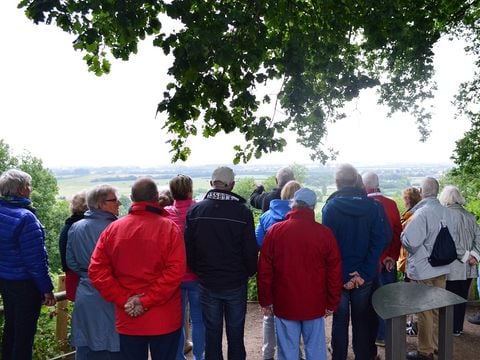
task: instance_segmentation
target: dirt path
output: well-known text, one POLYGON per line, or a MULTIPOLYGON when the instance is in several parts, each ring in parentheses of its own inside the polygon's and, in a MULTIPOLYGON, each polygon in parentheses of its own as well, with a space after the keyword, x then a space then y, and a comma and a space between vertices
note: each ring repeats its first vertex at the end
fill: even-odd
MULTIPOLYGON (((245 329, 245 342, 247 353, 247 359, 252 360, 262 360, 262 317, 257 303, 249 303, 248 308, 245 329)), ((480 325, 474 325, 465 320, 464 333, 458 337, 454 337, 454 356, 452 360, 480 360, 480 325)), ((407 337, 407 346, 408 350, 416 350, 416 337, 407 337)), ((327 344, 330 342, 331 326, 331 316, 326 323, 327 344)), ((469 306, 467 309, 467 316, 472 314, 476 311, 480 310, 480 307, 473 307, 469 306)), ((379 348, 380 359, 384 359, 384 352, 383 348, 379 348)), ((354 358, 352 350, 350 348, 348 360, 353 360, 354 358)), ((224 337, 224 358, 226 359, 226 340, 224 337)), ((188 359, 192 359, 190 353, 188 359)), ((332 358, 329 355, 328 359, 332 358)))

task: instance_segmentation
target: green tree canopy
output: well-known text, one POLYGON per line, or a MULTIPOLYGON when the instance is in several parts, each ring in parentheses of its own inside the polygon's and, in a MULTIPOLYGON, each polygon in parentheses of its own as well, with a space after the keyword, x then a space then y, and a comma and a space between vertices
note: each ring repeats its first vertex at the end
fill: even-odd
MULTIPOLYGON (((214 136, 221 131, 229 133, 237 129, 244 137, 245 143, 234 147, 236 153, 235 162, 246 161, 267 152, 282 151, 286 143, 282 133, 286 130, 295 131, 298 142, 311 150, 312 159, 326 160, 330 152, 322 143, 328 123, 345 117, 344 105, 359 96, 361 90, 374 87, 378 90, 378 101, 394 111, 410 112, 416 117, 422 140, 429 134, 428 123, 431 115, 424 102, 432 97, 435 86, 433 79, 433 48, 442 36, 460 37, 469 42, 468 52, 478 55, 478 16, 480 8, 478 0, 379 0, 375 1, 313 0, 251 0, 108 0, 104 1, 88 0, 23 0, 18 4, 35 23, 52 23, 75 36, 73 47, 83 52, 89 69, 99 75, 110 72, 110 57, 126 60, 137 51, 139 41, 151 36, 154 45, 162 48, 165 54, 173 55, 173 64, 167 71, 174 78, 165 88, 157 110, 168 114, 164 126, 172 136, 173 161, 186 159, 190 152, 186 142, 190 135, 214 136), (258 115, 261 103, 271 103, 272 108, 282 107, 286 117, 258 115), (257 89, 272 82, 280 84, 277 96, 259 95, 257 89)), ((478 91, 478 87, 463 84, 467 94, 478 91)))

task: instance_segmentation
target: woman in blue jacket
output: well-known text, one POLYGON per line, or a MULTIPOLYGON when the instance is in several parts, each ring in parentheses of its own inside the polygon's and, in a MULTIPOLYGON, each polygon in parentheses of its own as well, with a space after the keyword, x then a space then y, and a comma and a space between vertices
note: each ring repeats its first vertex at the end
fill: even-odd
POLYGON ((32 179, 30 175, 20 170, 11 169, 3 173, 0 177, 0 292, 2 296, 4 308, 4 323, 1 358, 5 360, 25 360, 32 359, 33 342, 42 303, 49 306, 55 305, 52 282, 48 272, 48 259, 45 247, 45 236, 43 227, 35 215, 35 211, 31 206, 30 196, 32 189, 31 183, 32 179))

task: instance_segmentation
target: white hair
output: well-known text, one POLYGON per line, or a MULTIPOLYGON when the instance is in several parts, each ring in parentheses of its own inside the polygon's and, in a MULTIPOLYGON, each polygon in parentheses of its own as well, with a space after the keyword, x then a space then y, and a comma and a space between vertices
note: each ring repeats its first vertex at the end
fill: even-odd
POLYGON ((118 197, 117 195, 118 189, 108 184, 102 184, 94 187, 88 190, 87 193, 86 198, 88 209, 99 209, 101 205, 105 202, 110 195, 113 194, 118 197))
POLYGON ((447 206, 455 204, 458 204, 463 206, 465 204, 465 200, 464 198, 457 187, 452 185, 448 185, 443 189, 439 197, 439 200, 442 205, 447 206))
POLYGON ((31 185, 32 177, 27 173, 17 169, 11 169, 4 172, 0 177, 0 194, 3 196, 21 196, 20 192, 26 188, 31 185))
POLYGON ((366 189, 375 189, 379 188, 379 179, 377 174, 373 172, 367 172, 362 175, 362 180, 364 185, 366 189))
POLYGON ((351 187, 355 187, 357 182, 358 173, 356 169, 352 165, 348 164, 342 164, 337 167, 335 174, 335 178, 338 188, 351 187))
POLYGON ((280 188, 282 187, 288 182, 292 180, 295 180, 294 174, 291 168, 287 167, 283 167, 277 171, 276 177, 277 183, 280 188))
POLYGON ((422 182, 421 188, 422 194, 422 198, 432 197, 436 197, 438 194, 439 188, 439 184, 437 180, 435 178, 431 177, 426 177, 422 182))

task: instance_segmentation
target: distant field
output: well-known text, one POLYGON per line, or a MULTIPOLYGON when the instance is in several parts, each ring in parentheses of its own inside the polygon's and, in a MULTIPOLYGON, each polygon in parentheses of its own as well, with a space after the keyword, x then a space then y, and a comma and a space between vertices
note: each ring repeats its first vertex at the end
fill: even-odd
MULTIPOLYGON (((102 178, 97 174, 96 175, 64 177, 56 179, 59 187, 59 196, 63 198, 69 199, 76 193, 84 189, 87 189, 103 183, 107 183, 118 188, 120 195, 129 196, 132 184, 133 184, 134 180, 106 181, 93 181, 102 178)), ((193 178, 194 188, 194 194, 200 192, 204 192, 209 189, 209 179, 201 178, 193 178)), ((159 189, 168 188, 168 179, 158 179, 157 182, 159 189)))

